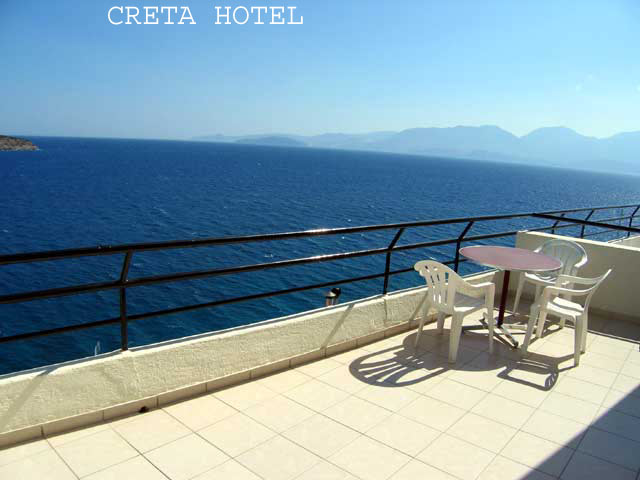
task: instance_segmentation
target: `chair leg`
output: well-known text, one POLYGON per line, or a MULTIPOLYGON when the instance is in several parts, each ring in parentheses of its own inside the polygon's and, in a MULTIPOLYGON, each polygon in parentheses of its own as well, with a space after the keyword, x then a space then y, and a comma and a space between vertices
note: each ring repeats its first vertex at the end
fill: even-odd
POLYGON ((460 339, 462 327, 462 323, 463 317, 458 315, 454 314, 451 321, 451 326, 449 352, 449 363, 455 363, 456 361, 460 339))
POLYGON ((437 331, 440 335, 441 334, 443 333, 445 318, 445 314, 441 312, 438 313, 437 322, 437 331))
POLYGON ((546 319, 547 314, 546 310, 540 310, 538 316, 538 321, 537 325, 536 334, 537 338, 542 338, 542 336, 546 319))
POLYGON ((488 309, 488 312, 485 318, 485 322, 486 321, 488 325, 489 339, 489 353, 491 354, 493 353, 494 343, 494 331, 495 319, 493 315, 493 311, 488 309))
POLYGON ((414 348, 418 348, 417 347, 419 340, 420 337, 422 333, 425 320, 424 316, 423 316, 420 321, 418 330, 417 331, 414 343, 414 348))
POLYGON ((585 325, 584 320, 580 317, 574 318, 575 326, 574 353, 574 365, 575 367, 579 366, 580 358, 582 347, 583 334, 585 325))
POLYGON ((588 316, 587 312, 585 312, 582 317, 582 319, 577 320, 583 322, 583 327, 581 339, 581 353, 585 353, 586 351, 586 343, 588 331, 588 316))
POLYGON ((514 303, 513 310, 514 314, 517 314, 519 304, 524 284, 525 280, 524 273, 521 273, 519 277, 517 290, 514 303))
POLYGON ((427 298, 425 295, 425 299, 423 307, 423 313, 420 321, 419 326, 414 343, 414 348, 418 348, 417 347, 421 333, 422 335, 424 324, 425 322, 428 317, 430 306, 429 301, 428 303, 427 298))
POLYGON ((537 321, 538 313, 538 309, 533 305, 530 310, 530 314, 524 341, 522 347, 523 354, 527 353, 528 348, 533 334, 534 327, 537 321))

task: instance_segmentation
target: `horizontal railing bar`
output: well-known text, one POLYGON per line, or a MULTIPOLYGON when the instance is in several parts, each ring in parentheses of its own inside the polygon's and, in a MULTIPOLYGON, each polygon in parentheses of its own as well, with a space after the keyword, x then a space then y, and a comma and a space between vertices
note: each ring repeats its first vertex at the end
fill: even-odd
MULTIPOLYGON (((211 302, 204 303, 171 309, 162 310, 127 316, 127 321, 132 321, 146 319, 152 317, 162 316, 229 304, 294 293, 348 283, 363 281, 384 277, 384 271, 383 273, 326 282, 305 286, 263 293, 211 302)), ((120 323, 120 317, 81 324, 73 325, 35 332, 31 332, 5 337, 0 337, 0 344, 15 341, 29 339, 56 334, 120 323)), ((414 271, 413 266, 405 269, 390 271, 388 275, 395 275, 414 271)), ((442 263, 447 264, 453 263, 453 260, 442 263)), ((461 263, 467 261, 466 259, 460 259, 461 263)))
POLYGON ((626 226, 614 225, 590 220, 586 220, 571 218, 560 217, 552 215, 544 214, 534 214, 533 216, 537 218, 542 218, 554 220, 562 219, 563 221, 590 226, 606 228, 613 230, 629 232, 629 231, 634 232, 640 233, 640 228, 626 226))
MULTIPOLYGON (((105 282, 20 293, 0 296, 0 304, 17 303, 79 294, 92 293, 120 288, 128 288, 180 281, 188 281, 216 276, 220 276, 301 265, 313 263, 334 261, 353 258, 383 254, 388 252, 388 248, 380 248, 367 250, 321 255, 296 259, 226 268, 195 271, 144 277, 129 280, 125 283, 121 281, 105 282)), ((403 245, 393 247, 391 251, 401 251, 455 244, 458 239, 454 237, 440 240, 403 245)), ((472 236, 464 238, 463 243, 517 235, 519 230, 501 232, 472 236)), ((549 230, 554 227, 540 227, 528 231, 542 231, 549 230)), ((565 225, 558 225, 556 229, 566 228, 577 225, 570 223, 565 225)))
POLYGON ((51 329, 8 336, 4 337, 0 337, 0 344, 14 341, 30 339, 45 336, 92 328, 120 323, 120 318, 116 318, 114 319, 110 319, 102 320, 80 324, 61 327, 51 329))
POLYGON ((48 289, 4 295, 0 296, 0 304, 9 304, 59 297, 98 292, 118 288, 125 285, 119 281, 114 281, 110 282, 103 282, 48 289))
MULTIPOLYGON (((187 248, 266 241, 281 240, 328 235, 340 235, 370 231, 404 228, 432 226, 447 224, 511 219, 516 218, 530 217, 537 214, 531 213, 514 213, 508 214, 491 215, 412 222, 326 229, 232 237, 225 237, 159 242, 139 243, 116 245, 104 245, 93 247, 22 253, 16 254, 0 255, 0 265, 16 263, 23 263, 90 256, 112 255, 132 252, 187 248)), ((592 210, 591 208, 562 210, 539 213, 550 215, 561 213, 577 212, 592 210)), ((596 210, 616 209, 636 207, 638 205, 624 205, 622 206, 607 206, 592 208, 596 210)))

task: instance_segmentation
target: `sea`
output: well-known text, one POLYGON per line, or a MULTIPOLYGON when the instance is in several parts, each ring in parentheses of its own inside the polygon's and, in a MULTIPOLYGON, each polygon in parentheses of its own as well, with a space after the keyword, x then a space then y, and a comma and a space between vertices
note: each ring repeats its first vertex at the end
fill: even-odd
MULTIPOLYGON (((29 137, 41 150, 34 152, 0 152, 0 254, 7 254, 92 246, 262 234, 324 228, 371 225, 503 213, 527 212, 606 205, 640 203, 640 177, 502 163, 370 152, 181 141, 29 137)), ((128 314, 136 314, 384 272, 385 255, 381 255, 133 288, 127 291, 128 314)), ((388 246, 396 231, 387 230, 344 235, 138 253, 133 256, 129 278, 254 264, 388 246)), ((133 348, 213 331, 219 331, 323 307, 326 288, 131 322, 129 326, 129 347, 133 348)), ((0 305, 0 337, 119 317, 119 291, 111 291, 0 305)), ((0 375, 106 353, 120 349, 120 325, 111 325, 0 345, 0 375)), ((123 254, 0 266, 0 295, 118 279, 122 266, 123 254)), ((453 246, 397 252, 392 256, 392 270, 408 268, 421 258, 450 259, 456 253, 453 246)), ((464 224, 407 229, 398 245, 457 237, 464 224)), ((383 280, 336 284, 342 289, 341 302, 382 294, 383 280)), ((535 227, 548 223, 523 219, 477 223, 467 235, 535 227)), ((391 277, 389 291, 419 286, 421 279, 414 271, 391 277)), ((462 263, 462 274, 477 271, 480 267, 462 263)), ((513 237, 486 242, 513 245, 513 237)))

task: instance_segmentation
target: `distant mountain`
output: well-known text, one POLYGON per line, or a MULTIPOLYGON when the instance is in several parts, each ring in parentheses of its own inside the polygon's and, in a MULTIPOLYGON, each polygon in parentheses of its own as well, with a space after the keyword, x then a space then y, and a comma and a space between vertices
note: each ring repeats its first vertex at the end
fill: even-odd
POLYGON ((241 138, 235 141, 235 143, 246 144, 262 145, 271 146, 294 146, 303 147, 308 145, 304 142, 302 142, 289 137, 279 136, 263 136, 265 137, 249 138, 241 138))
POLYGON ((476 127, 462 126, 447 128, 414 128, 398 132, 386 131, 358 134, 329 133, 315 136, 304 136, 280 134, 270 136, 258 135, 239 137, 228 137, 217 135, 193 138, 197 140, 223 142, 254 143, 268 141, 275 145, 290 145, 353 150, 363 150, 473 159, 532 164, 623 173, 640 174, 640 131, 622 133, 603 139, 582 135, 566 127, 551 127, 539 128, 520 138, 501 128, 489 125, 476 127))

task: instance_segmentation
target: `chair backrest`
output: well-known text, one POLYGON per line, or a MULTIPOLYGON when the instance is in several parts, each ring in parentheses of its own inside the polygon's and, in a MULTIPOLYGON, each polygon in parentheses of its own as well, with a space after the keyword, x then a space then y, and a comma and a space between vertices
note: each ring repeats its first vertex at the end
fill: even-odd
POLYGON ((595 292, 602 283, 609 275, 613 271, 610 269, 602 275, 598 277, 594 278, 590 278, 574 277, 571 280, 574 290, 580 290, 580 296, 587 295, 584 298, 584 310, 587 311, 592 297, 595 292), (580 288, 577 286, 585 286, 588 288, 580 288))
POLYGON ((453 270, 444 264, 434 261, 427 260, 417 262, 413 267, 421 276, 425 278, 428 290, 427 294, 428 300, 433 307, 438 306, 443 310, 448 312, 452 311, 455 300, 455 296, 458 286, 462 282, 462 278, 453 270))
POLYGON ((558 271, 553 273, 576 276, 577 270, 587 262, 587 255, 585 251, 581 246, 574 242, 558 239, 552 239, 547 241, 534 251, 545 254, 560 260, 563 264, 562 268, 558 271))

